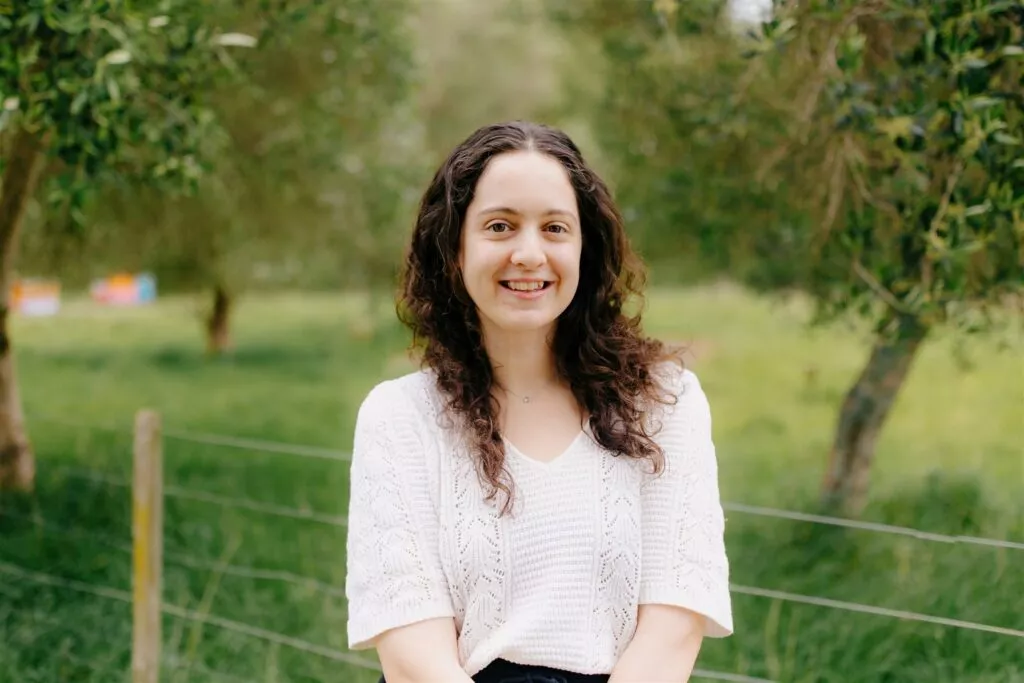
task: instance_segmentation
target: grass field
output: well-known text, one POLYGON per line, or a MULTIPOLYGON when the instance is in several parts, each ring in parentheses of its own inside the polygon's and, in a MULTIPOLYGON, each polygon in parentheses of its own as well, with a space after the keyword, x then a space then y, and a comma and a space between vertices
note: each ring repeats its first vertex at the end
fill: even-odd
MULTIPOLYGON (((353 296, 276 295, 242 301, 235 329, 236 351, 224 360, 205 360, 194 303, 171 298, 150 309, 106 310, 74 301, 56 318, 15 320, 15 342, 22 394, 40 466, 36 494, 0 498, 0 570, 11 565, 68 579, 130 591, 130 511, 128 489, 97 479, 130 477, 132 415, 140 406, 159 409, 168 430, 222 434, 348 450, 358 403, 375 382, 413 368, 404 355, 405 335, 382 308, 374 338, 366 335, 366 304, 353 296)), ((837 404, 867 355, 867 338, 859 328, 807 331, 801 302, 773 303, 725 286, 654 292, 647 320, 651 334, 692 344, 691 362, 711 399, 725 500, 792 509, 811 509, 827 452, 837 404)), ((1024 349, 1018 329, 1001 340, 971 340, 958 355, 948 339, 934 339, 925 347, 879 443, 868 519, 934 531, 1024 541, 1024 349)), ((974 547, 730 513, 727 539, 734 583, 898 609, 1024 630, 1024 550, 974 547)), ((344 529, 325 520, 296 519, 193 499, 169 496, 166 505, 165 602, 339 651, 345 650, 344 529), (317 585, 242 575, 239 567, 315 577, 317 585)), ((706 643, 698 666, 781 681, 1024 683, 1024 639, 736 594, 736 636, 706 643)), ((0 572, 0 683, 103 683, 126 680, 131 636, 130 605, 0 572)), ((165 439, 165 485, 336 516, 346 514, 347 463, 165 439)), ((169 615, 164 620, 165 681, 351 682, 370 683, 377 674, 284 644, 169 615)))

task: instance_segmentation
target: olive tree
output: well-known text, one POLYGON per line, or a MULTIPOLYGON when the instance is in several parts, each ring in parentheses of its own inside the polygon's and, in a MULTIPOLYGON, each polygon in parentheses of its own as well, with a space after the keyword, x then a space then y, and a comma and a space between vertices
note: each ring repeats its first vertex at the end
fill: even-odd
POLYGON ((807 208, 815 220, 809 224, 807 286, 825 319, 852 312, 871 320, 877 337, 867 361, 842 403, 823 487, 826 502, 856 513, 864 506, 876 439, 924 339, 940 324, 971 332, 984 329, 1024 294, 1024 59, 1024 8, 1019 3, 982 0, 930 3, 903 0, 827 2, 817 1, 780 6, 767 34, 762 57, 783 87, 790 116, 786 134, 765 160, 765 170, 809 188, 807 208))
POLYGON ((774 3, 772 19, 747 36, 722 21, 722 3, 661 1, 619 4, 606 0, 571 5, 576 20, 601 39, 611 75, 602 138, 629 172, 620 174, 626 202, 635 202, 655 245, 698 244, 721 256, 712 265, 764 286, 798 287, 813 296, 818 323, 846 316, 870 322, 875 338, 865 365, 842 401, 822 488, 825 504, 855 515, 864 507, 877 438, 922 343, 939 325, 965 332, 983 331, 1018 306, 1024 293, 1024 139, 1022 66, 1024 62, 1024 8, 1017 2, 969 0, 929 3, 912 0, 805 0, 774 3))
POLYGON ((217 153, 206 157, 207 169, 192 193, 169 193, 119 176, 90 186, 92 200, 83 212, 89 230, 81 230, 64 212, 32 213, 23 254, 32 266, 77 282, 110 270, 143 269, 156 273, 163 291, 200 292, 205 300, 201 316, 208 352, 218 356, 231 346, 231 322, 238 299, 255 286, 338 286, 367 235, 384 231, 390 219, 377 209, 369 217, 364 206, 397 207, 395 180, 407 160, 388 150, 389 127, 406 98, 411 62, 407 0, 310 0, 288 3, 238 3, 216 0, 205 9, 206 21, 243 26, 258 39, 258 48, 233 54, 240 66, 230 79, 218 79, 197 93, 220 125, 217 153))
MULTIPOLYGON (((61 0, 22 0, 0 4, 0 271, 0 487, 31 488, 36 467, 25 429, 14 369, 8 317, 8 290, 16 265, 19 237, 29 203, 39 198, 49 211, 62 212, 77 222, 92 187, 105 182, 130 182, 171 190, 194 188, 226 139, 217 117, 203 96, 238 72, 238 52, 256 47, 262 27, 257 19, 244 26, 228 24, 219 5, 178 0, 87 0, 72 3, 61 0)), ((270 21, 303 21, 303 3, 269 2, 260 3, 270 21)))

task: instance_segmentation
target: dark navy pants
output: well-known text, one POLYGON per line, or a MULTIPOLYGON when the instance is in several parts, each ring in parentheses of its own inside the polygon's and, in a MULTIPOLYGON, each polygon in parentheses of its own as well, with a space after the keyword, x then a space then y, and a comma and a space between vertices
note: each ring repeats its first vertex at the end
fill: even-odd
MULTIPOLYGON (((539 666, 518 664, 498 659, 472 677, 475 683, 606 683, 610 679, 610 674, 583 674, 539 666)), ((383 675, 378 683, 387 683, 383 675)))

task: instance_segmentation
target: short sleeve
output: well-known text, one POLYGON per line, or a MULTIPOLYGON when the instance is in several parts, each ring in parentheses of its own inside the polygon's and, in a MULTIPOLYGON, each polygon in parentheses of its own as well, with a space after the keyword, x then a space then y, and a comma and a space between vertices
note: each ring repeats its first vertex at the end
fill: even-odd
POLYGON ((733 626, 729 582, 729 568, 724 541, 724 516, 720 501, 716 453, 712 439, 710 407, 698 379, 691 371, 673 368, 666 383, 676 397, 676 404, 665 407, 660 417, 660 430, 654 435, 665 456, 665 469, 645 482, 642 491, 642 552, 640 604, 669 604, 689 609, 706 617, 705 637, 724 637, 732 634, 733 626))
POLYGON ((429 487, 427 456, 424 445, 426 423, 417 414, 410 397, 403 395, 400 381, 393 380, 374 387, 361 406, 357 418, 351 467, 347 546, 346 594, 348 601, 348 642, 351 650, 371 649, 375 637, 390 629, 433 618, 455 615, 438 554, 438 518, 429 487))

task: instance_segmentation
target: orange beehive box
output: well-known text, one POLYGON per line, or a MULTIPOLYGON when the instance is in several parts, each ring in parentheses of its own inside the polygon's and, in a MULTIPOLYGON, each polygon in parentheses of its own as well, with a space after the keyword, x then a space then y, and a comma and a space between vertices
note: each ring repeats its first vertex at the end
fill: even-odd
POLYGON ((25 315, 41 316, 54 314, 58 312, 60 307, 61 287, 59 281, 40 279, 22 279, 14 282, 9 293, 12 310, 25 315))

